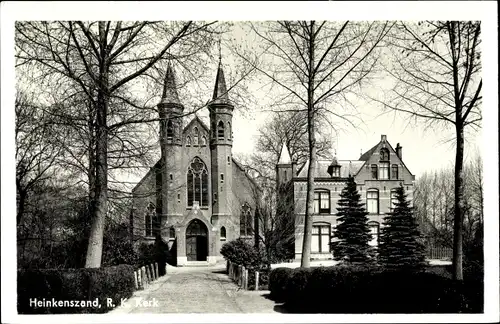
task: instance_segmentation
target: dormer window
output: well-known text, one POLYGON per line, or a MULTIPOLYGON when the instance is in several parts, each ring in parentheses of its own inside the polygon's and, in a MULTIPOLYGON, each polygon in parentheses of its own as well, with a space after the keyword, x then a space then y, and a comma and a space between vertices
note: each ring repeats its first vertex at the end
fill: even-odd
POLYGON ((335 156, 332 162, 328 167, 327 171, 330 176, 333 177, 340 177, 340 170, 341 166, 339 165, 337 160, 335 156))
POLYGON ((382 148, 380 151, 380 160, 383 161, 388 161, 389 159, 389 152, 387 148, 382 148))
POLYGON ((187 136, 186 141, 186 146, 191 146, 192 145, 191 138, 190 136, 187 136))

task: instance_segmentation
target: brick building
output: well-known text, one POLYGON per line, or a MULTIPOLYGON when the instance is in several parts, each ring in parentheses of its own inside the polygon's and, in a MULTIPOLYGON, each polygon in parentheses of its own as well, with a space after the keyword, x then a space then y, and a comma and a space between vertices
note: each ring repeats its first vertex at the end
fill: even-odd
MULTIPOLYGON (((380 229, 385 214, 389 212, 394 198, 394 189, 402 184, 407 192, 409 200, 413 200, 414 176, 405 165, 402 158, 402 147, 398 144, 395 149, 388 141, 386 135, 382 135, 380 141, 357 160, 318 160, 314 169, 315 190, 314 195, 314 208, 311 253, 311 258, 318 259, 332 259, 330 244, 333 238, 333 232, 337 223, 336 208, 342 190, 349 175, 353 176, 357 185, 363 201, 368 212, 369 224, 373 238, 370 244, 374 246, 378 244, 380 229)), ((295 258, 300 259, 302 253, 303 233, 303 228, 305 213, 308 163, 303 166, 300 171, 296 172, 296 164, 291 160, 287 149, 283 147, 276 171, 278 184, 292 180, 294 190, 295 238, 295 258)))
POLYGON ((231 126, 234 108, 229 98, 222 67, 219 63, 212 100, 208 105, 210 125, 206 125, 198 116, 183 117, 184 107, 179 99, 174 74, 170 65, 168 67, 161 101, 158 105, 160 117, 161 157, 133 190, 133 206, 130 222, 134 237, 142 241, 153 243, 158 237, 168 244, 168 249, 175 263, 179 266, 194 264, 201 262, 212 264, 220 259, 220 248, 224 242, 243 236, 250 236, 258 187, 232 156, 233 139, 231 126), (183 120, 188 118, 192 118, 186 125, 183 120))

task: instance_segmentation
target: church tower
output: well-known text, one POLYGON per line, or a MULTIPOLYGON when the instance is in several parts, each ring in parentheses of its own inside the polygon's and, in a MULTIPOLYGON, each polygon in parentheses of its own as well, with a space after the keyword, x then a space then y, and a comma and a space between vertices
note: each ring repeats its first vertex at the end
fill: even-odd
POLYGON ((221 62, 219 59, 219 63, 212 100, 208 106, 210 118, 210 140, 211 162, 212 192, 212 214, 214 221, 223 217, 230 216, 231 212, 231 204, 233 172, 232 167, 232 118, 234 107, 229 99, 221 62))
POLYGON ((160 133, 161 157, 157 174, 156 179, 157 201, 156 206, 157 214, 162 225, 161 228, 164 228, 163 224, 168 221, 168 215, 176 214, 173 197, 174 193, 171 189, 176 187, 173 182, 181 180, 181 171, 179 167, 181 163, 182 133, 182 115, 184 108, 179 99, 173 70, 169 62, 164 83, 162 98, 158 106, 160 120, 160 133))

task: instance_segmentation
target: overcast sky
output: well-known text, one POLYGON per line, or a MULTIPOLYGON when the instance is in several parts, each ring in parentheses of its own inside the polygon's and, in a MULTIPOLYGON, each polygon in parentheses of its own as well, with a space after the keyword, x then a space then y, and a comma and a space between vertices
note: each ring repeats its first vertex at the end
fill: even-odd
MULTIPOLYGON (((470 150, 476 142, 481 149, 484 158, 485 178, 485 211, 490 217, 485 217, 485 255, 490 255, 485 260, 485 299, 485 316, 477 315, 480 321, 493 321, 498 320, 498 195, 498 28, 497 3, 493 1, 426 1, 356 2, 332 1, 316 3, 304 2, 197 2, 128 2, 23 2, 5 1, 1 4, 1 97, 1 166, 2 262, 12 266, 2 267, 2 312, 2 318, 7 322, 17 322, 15 301, 16 275, 15 224, 16 196, 15 184, 14 99, 15 94, 14 63, 14 20, 210 20, 214 19, 231 20, 265 20, 288 19, 347 20, 482 20, 483 56, 483 135, 465 145, 470 150)), ((422 172, 452 164, 454 157, 453 145, 442 144, 448 137, 449 133, 443 133, 439 130, 427 131, 413 127, 406 128, 405 117, 398 117, 393 120, 391 116, 377 117, 380 110, 370 104, 359 108, 367 125, 358 130, 347 129, 338 139, 338 156, 342 159, 358 159, 361 150, 366 151, 379 141, 381 134, 385 134, 393 146, 399 142, 403 147, 403 159, 411 172, 418 175, 422 172)), ((251 117, 234 114, 234 152, 239 153, 253 147, 258 128, 263 118, 256 107, 256 113, 251 117)), ((189 320, 221 322, 240 320, 248 321, 249 314, 243 314, 240 318, 190 315, 189 320)), ((460 314, 437 318, 429 314, 411 317, 418 321, 464 321, 460 314)), ((43 317, 35 320, 40 323, 68 323, 68 318, 43 317)), ((267 315, 255 321, 282 322, 283 318, 267 315)), ((147 323, 159 320, 145 314, 140 318, 147 323)), ((168 321, 181 322, 187 318, 171 315, 168 321)), ((329 317, 327 321, 346 320, 340 317, 329 317)), ((384 321, 403 319, 379 316, 384 321)), ((131 319, 123 317, 122 323, 131 319)))

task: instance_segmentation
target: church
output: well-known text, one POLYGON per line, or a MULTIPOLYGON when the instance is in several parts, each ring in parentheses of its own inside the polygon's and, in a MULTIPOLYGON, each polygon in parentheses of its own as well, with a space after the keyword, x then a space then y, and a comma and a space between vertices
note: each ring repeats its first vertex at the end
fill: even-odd
POLYGON ((139 182, 132 191, 133 201, 130 223, 133 237, 138 238, 140 242, 152 243, 159 238, 166 243, 174 264, 178 266, 213 264, 222 259, 220 252, 221 247, 225 242, 241 237, 251 239, 256 202, 259 195, 259 188, 232 155, 233 137, 232 122, 234 106, 229 98, 222 66, 219 60, 212 99, 208 105, 210 124, 206 125, 198 116, 186 114, 183 105, 179 99, 174 72, 169 63, 166 73, 161 101, 158 105, 160 124, 160 137, 161 155, 160 159, 139 182))
MULTIPOLYGON (((332 259, 331 244, 334 240, 333 233, 338 222, 337 211, 337 202, 349 176, 354 177, 358 191, 368 213, 369 222, 372 238, 370 245, 377 246, 383 219, 391 210, 395 197, 395 190, 398 186, 403 185, 409 200, 413 200, 414 183, 415 177, 408 169, 403 161, 402 148, 398 142, 395 148, 389 143, 386 135, 381 135, 380 141, 356 160, 339 160, 335 157, 331 160, 317 160, 313 172, 315 186, 314 197, 314 207, 311 248, 311 259, 332 259)), ((288 150, 284 144, 276 169, 276 177, 278 185, 291 182, 293 188, 294 240, 295 259, 300 259, 302 253, 306 199, 308 162, 298 172, 295 162, 291 160, 288 150)))

